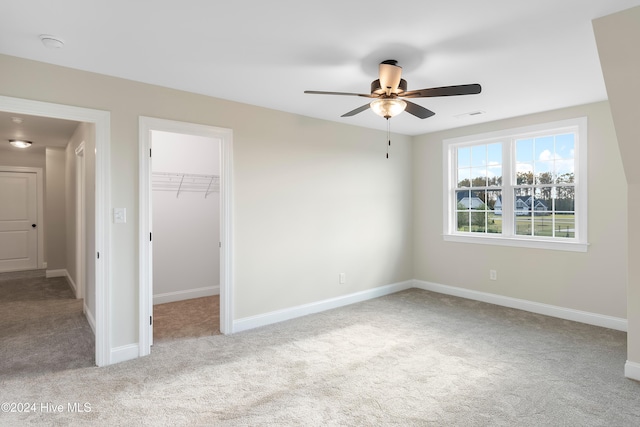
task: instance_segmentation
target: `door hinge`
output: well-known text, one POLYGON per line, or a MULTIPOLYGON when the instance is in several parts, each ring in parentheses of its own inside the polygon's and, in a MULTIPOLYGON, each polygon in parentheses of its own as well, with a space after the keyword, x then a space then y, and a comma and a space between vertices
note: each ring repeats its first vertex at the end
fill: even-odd
POLYGON ((153 156, 152 155, 152 150, 150 147, 149 152, 149 157, 153 156))
POLYGON ((150 316, 150 327, 153 323, 152 322, 152 316, 150 316))
POLYGON ((100 257, 100 255, 98 251, 97 253, 97 259, 101 258, 100 257))
POLYGON ((152 234, 150 231, 150 241, 152 241, 152 234))

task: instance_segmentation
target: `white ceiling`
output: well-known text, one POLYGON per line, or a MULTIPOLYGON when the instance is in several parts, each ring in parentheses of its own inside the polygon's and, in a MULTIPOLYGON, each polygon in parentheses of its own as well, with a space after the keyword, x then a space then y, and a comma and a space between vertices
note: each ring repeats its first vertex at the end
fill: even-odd
POLYGON ((364 98, 303 94, 304 90, 338 91, 368 93, 371 81, 377 78, 377 63, 387 59, 399 60, 409 90, 459 84, 480 83, 484 91, 478 95, 414 100, 437 114, 422 121, 406 113, 391 119, 391 131, 412 135, 607 99, 591 24, 592 19, 639 5, 640 0, 448 0, 358 0, 324 0, 320 1, 270 0, 221 1, 201 0, 120 0, 98 1, 74 0, 2 1, 0 20, 0 53, 213 96, 307 116, 378 129, 386 129, 385 120, 368 111, 347 119, 339 116, 367 102, 364 98), (50 33, 66 41, 63 49, 45 49, 37 36, 50 33), (460 114, 483 110, 486 114, 456 118, 460 114))

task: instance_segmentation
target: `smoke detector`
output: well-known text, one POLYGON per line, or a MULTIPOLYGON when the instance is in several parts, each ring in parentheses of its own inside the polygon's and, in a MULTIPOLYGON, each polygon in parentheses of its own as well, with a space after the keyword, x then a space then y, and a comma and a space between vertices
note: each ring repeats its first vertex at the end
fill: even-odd
POLYGON ((45 47, 52 49, 58 49, 63 47, 65 42, 56 36, 43 34, 39 36, 39 37, 45 47))

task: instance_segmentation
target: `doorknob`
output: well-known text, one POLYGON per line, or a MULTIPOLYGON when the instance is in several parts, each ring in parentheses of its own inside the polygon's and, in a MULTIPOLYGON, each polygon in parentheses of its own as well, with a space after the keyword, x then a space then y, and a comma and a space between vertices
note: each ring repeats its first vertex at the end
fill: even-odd
POLYGON ((32 224, 32 227, 35 228, 36 228, 36 224, 32 224))

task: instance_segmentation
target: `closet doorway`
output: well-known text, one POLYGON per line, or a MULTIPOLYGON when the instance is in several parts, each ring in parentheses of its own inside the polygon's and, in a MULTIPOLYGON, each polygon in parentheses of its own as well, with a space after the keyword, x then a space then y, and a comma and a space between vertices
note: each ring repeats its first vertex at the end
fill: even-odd
POLYGON ((219 264, 220 206, 219 139, 160 131, 151 131, 152 199, 152 255, 153 321, 153 341, 214 335, 219 334, 219 264))
POLYGON ((231 130, 186 123, 140 117, 140 235, 140 355, 149 354, 153 340, 203 336, 219 333, 231 333, 231 227, 230 222, 231 130))

